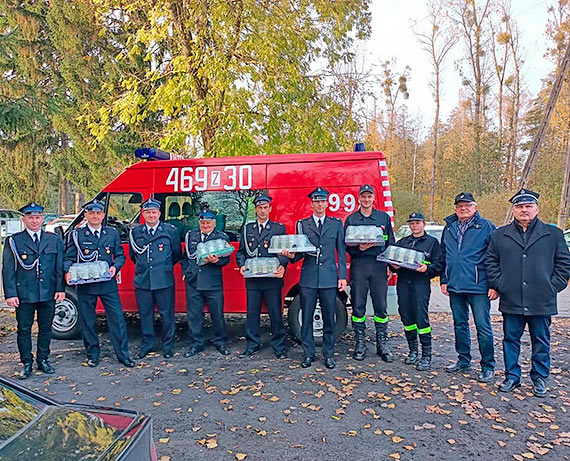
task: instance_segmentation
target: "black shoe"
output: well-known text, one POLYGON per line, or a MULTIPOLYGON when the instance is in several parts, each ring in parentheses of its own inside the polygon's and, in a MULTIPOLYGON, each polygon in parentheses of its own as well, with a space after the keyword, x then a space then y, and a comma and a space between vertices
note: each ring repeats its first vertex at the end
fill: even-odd
POLYGON ((46 374, 54 374, 55 370, 51 365, 47 359, 46 359, 37 363, 37 369, 42 372, 46 374))
POLYGON ((484 369, 478 376, 478 382, 485 383, 489 383, 493 381, 495 374, 494 370, 490 369, 484 369))
POLYGON ((325 359, 325 367, 329 369, 334 369, 336 365, 334 358, 330 357, 329 357, 325 359))
POLYGON ((521 385, 520 381, 516 381, 509 379, 505 379, 499 386, 499 391, 507 393, 513 392, 516 388, 520 387, 521 385))
POLYGON ((88 359, 87 363, 89 367, 93 367, 91 368, 97 367, 99 363, 99 359, 88 359))
POLYGON ((417 348, 417 342, 415 351, 414 349, 410 350, 404 361, 405 365, 414 365, 418 363, 419 357, 418 351, 417 348))
POLYGON ((546 382, 543 378, 537 378, 533 383, 532 393, 537 397, 543 398, 546 397, 547 393, 547 389, 546 382))
POLYGON ((168 359, 173 357, 173 353, 172 349, 167 349, 163 351, 163 357, 168 359))
POLYGON ((136 366, 136 364, 132 359, 128 358, 121 360, 119 360, 120 363, 124 365, 128 368, 132 368, 136 366))
POLYGON ((32 362, 29 362, 24 364, 24 368, 20 371, 18 378, 23 380, 29 378, 32 372, 32 362))
POLYGON ((459 362, 454 363, 456 364, 445 366, 445 371, 449 373, 466 372, 471 370, 472 368, 470 364, 466 364, 459 362))
POLYGON ((230 355, 231 352, 230 351, 225 344, 221 346, 216 346, 217 351, 222 355, 230 355))
POLYGON ((184 357, 188 358, 196 355, 201 352, 203 352, 203 348, 195 347, 191 347, 188 351, 184 353, 184 357))
POLYGON ((256 346, 252 347, 247 347, 245 351, 238 356, 241 358, 246 358, 251 356, 259 352, 260 350, 260 346, 256 346))
POLYGON ((275 354, 276 358, 281 359, 285 359, 287 358, 287 354, 286 351, 282 350, 284 351, 275 351, 275 354))
POLYGON ((138 360, 140 360, 146 357, 151 351, 150 349, 142 349, 135 355, 135 359, 138 360))
POLYGON ((302 362, 301 365, 303 368, 307 368, 311 366, 314 359, 310 357, 305 357, 302 362))

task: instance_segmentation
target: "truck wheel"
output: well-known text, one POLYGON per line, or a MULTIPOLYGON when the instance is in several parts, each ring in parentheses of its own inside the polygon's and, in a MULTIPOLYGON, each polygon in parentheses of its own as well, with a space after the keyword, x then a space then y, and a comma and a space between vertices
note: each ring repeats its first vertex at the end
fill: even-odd
POLYGON ((76 297, 72 294, 66 292, 66 297, 63 301, 56 303, 54 318, 52 324, 52 338, 62 340, 76 339, 81 336, 81 328, 79 320, 79 311, 76 297))
MULTIPOLYGON (((288 323, 291 333, 296 341, 301 342, 301 335, 302 315, 300 299, 300 294, 297 294, 291 302, 288 309, 288 323)), ((335 341, 337 341, 347 327, 348 316, 344 302, 337 296, 335 308, 335 325, 334 329, 335 341)), ((313 318, 313 333, 316 345, 321 347, 323 338, 323 323, 319 300, 317 304, 313 318)))

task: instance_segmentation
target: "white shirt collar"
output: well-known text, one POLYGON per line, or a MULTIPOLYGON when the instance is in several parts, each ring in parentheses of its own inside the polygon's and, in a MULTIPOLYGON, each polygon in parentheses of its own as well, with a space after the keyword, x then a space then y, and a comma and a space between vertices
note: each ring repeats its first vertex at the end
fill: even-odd
POLYGON ((268 222, 269 222, 269 219, 268 219, 263 222, 262 222, 258 220, 257 221, 257 225, 262 227, 264 228, 266 227, 268 222))
POLYGON ((320 218, 313 214, 313 216, 312 216, 315 223, 315 226, 316 224, 318 227, 319 219, 324 226, 324 220, 325 222, 326 215, 324 215, 321 217, 320 218))
POLYGON ((94 235, 95 235, 95 231, 98 231, 99 233, 100 236, 102 232, 102 226, 97 229, 92 228, 90 225, 87 225, 89 231, 94 235))
POLYGON ((156 224, 156 225, 152 227, 147 224, 146 223, 147 231, 150 233, 151 228, 152 229, 156 232, 157 229, 159 225, 159 223, 156 224))
POLYGON ((28 228, 26 228, 26 229, 28 233, 32 239, 33 241, 34 235, 35 234, 39 235, 38 236, 38 239, 41 239, 41 229, 36 232, 33 231, 28 228))

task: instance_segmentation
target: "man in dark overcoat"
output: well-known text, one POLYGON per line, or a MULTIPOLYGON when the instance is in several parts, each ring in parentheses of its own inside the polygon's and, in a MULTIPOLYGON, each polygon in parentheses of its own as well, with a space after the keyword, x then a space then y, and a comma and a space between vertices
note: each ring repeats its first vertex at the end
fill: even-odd
POLYGON ((500 227, 492 234, 485 260, 490 287, 498 291, 500 298, 500 310, 503 316, 505 379, 498 389, 503 392, 511 392, 521 385, 521 369, 518 362, 523 331, 528 323, 532 347, 532 352, 530 377, 533 383, 533 395, 544 398, 547 394, 547 381, 550 369, 550 332, 551 316, 557 314, 557 293, 566 288, 570 275, 570 254, 564 240, 562 231, 555 226, 543 223, 537 216, 539 211, 538 202, 539 194, 527 189, 522 189, 509 200, 513 206, 514 221, 508 225, 500 227))

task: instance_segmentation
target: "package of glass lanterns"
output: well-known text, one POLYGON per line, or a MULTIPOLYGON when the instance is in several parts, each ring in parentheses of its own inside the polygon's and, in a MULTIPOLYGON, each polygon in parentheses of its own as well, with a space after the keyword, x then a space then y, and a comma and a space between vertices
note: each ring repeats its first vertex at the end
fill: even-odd
POLYGON ((210 255, 216 256, 221 258, 222 257, 228 256, 234 251, 234 247, 230 243, 223 239, 213 239, 205 242, 201 242, 197 244, 196 252, 197 262, 198 265, 203 265, 207 263, 206 258, 210 255))
POLYGON ((426 264, 424 253, 411 249, 390 245, 386 249, 383 253, 377 256, 377 260, 383 262, 396 265, 405 268, 413 270, 417 270, 421 264, 426 264))
POLYGON ((261 257, 257 258, 248 258, 245 263, 244 278, 270 277, 275 277, 274 273, 278 269, 280 264, 278 258, 274 257, 261 257))
POLYGON ((348 226, 345 235, 345 244, 352 246, 362 244, 373 244, 376 246, 384 246, 384 234, 380 226, 348 226))
POLYGON ((69 284, 72 285, 86 284, 112 280, 109 271, 109 267, 107 261, 93 261, 95 262, 77 263, 72 264, 69 270, 69 284))
POLYGON ((316 247, 312 244, 307 236, 303 234, 288 234, 286 235, 279 235, 271 237, 270 246, 267 252, 274 254, 280 253, 284 250, 292 252, 312 252, 316 251, 316 247))

